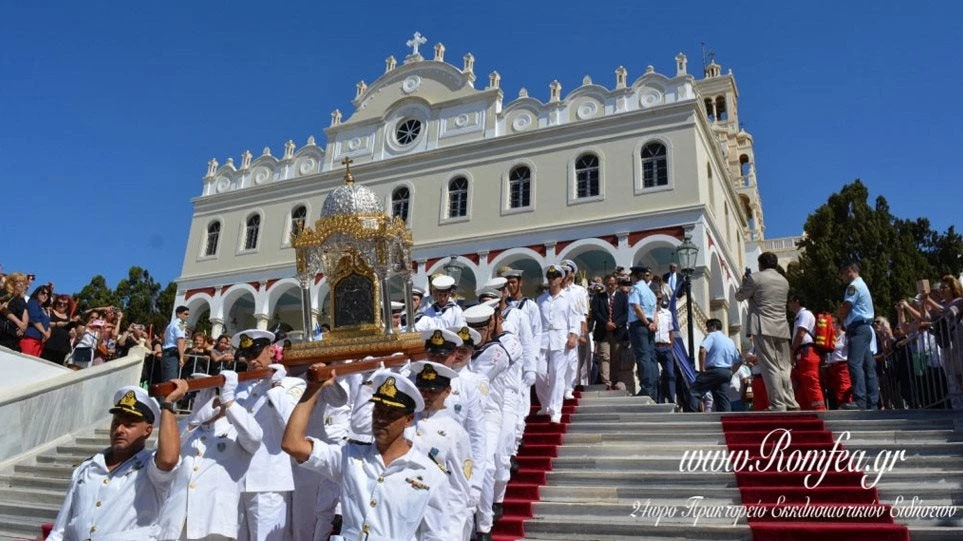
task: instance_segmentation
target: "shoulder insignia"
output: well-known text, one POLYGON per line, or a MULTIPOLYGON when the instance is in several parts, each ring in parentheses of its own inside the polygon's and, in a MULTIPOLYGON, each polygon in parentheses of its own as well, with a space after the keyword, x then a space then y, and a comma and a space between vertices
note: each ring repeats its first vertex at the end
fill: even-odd
POLYGON ((466 458, 463 463, 463 470, 466 477, 469 481, 471 479, 473 470, 473 460, 470 458, 466 458))
POLYGON ((448 475, 451 473, 443 463, 439 457, 440 452, 438 448, 433 447, 428 454, 429 458, 437 465, 442 472, 448 475))
POLYGON ((226 448, 226 442, 218 442, 216 446, 217 450, 220 452, 224 452, 226 448))
POLYGON ((287 392, 288 395, 297 400, 301 400, 300 399, 304 392, 304 387, 300 386, 295 386, 290 389, 287 392))
POLYGON ((178 329, 182 331, 186 330, 186 328, 187 326, 185 321, 179 321, 177 325, 178 329))
POLYGON ((851 285, 847 288, 846 292, 847 296, 851 296, 855 294, 856 292, 856 287, 853 285, 851 285))
POLYGON ((417 490, 428 490, 431 488, 426 484, 417 479, 411 478, 406 478, 405 481, 411 485, 411 487, 417 490))
POLYGON ((489 392, 489 388, 487 383, 483 382, 479 385, 479 390, 483 396, 488 396, 489 392))
POLYGON ((462 406, 459 402, 459 404, 455 404, 454 408, 455 412, 461 413, 462 406))
POLYGON ((437 432, 440 436, 444 437, 448 437, 447 436, 446 432, 442 430, 438 430, 437 432))

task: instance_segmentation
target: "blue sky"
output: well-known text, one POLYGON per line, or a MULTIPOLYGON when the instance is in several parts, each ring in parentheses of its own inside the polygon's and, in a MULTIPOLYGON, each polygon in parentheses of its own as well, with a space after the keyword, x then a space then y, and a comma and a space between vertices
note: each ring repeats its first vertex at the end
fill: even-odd
POLYGON ((19 2, 6 6, 0 26, 0 161, 3 165, 4 230, 0 261, 5 271, 30 271, 64 291, 77 291, 95 274, 104 274, 113 287, 132 264, 145 267, 164 283, 179 276, 191 213, 190 199, 200 193, 208 159, 234 157, 270 146, 277 156, 288 138, 302 145, 310 134, 321 142, 333 108, 349 113, 356 81, 377 79, 389 54, 404 58, 406 41, 415 30, 447 47, 446 59, 458 65, 464 52, 473 52, 480 81, 498 69, 507 100, 515 97, 520 86, 544 101, 553 78, 563 83, 563 95, 579 85, 584 74, 611 88, 615 67, 625 65, 632 81, 651 63, 661 73, 673 74, 675 53, 686 52, 691 73, 701 74, 700 42, 705 42, 725 71, 732 68, 740 91, 739 116, 753 137, 768 238, 799 234, 807 215, 845 183, 859 177, 901 217, 927 216, 938 230, 960 223, 961 187, 956 160, 963 146, 963 116, 958 95, 963 76, 963 2, 823 2, 531 2, 497 0, 485 2, 316 2, 285 5, 260 2, 19 2))

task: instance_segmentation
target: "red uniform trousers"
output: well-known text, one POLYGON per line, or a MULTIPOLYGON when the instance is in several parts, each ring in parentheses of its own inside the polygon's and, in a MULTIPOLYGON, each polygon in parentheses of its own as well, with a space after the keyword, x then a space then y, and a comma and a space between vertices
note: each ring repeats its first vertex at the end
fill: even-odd
POLYGON ((796 353, 796 373, 798 385, 795 393, 797 402, 802 410, 826 410, 825 400, 820 379, 820 357, 812 346, 804 346, 796 353))
POLYGON ((833 395, 836 407, 852 402, 852 385, 848 368, 848 362, 844 361, 828 364, 828 386, 833 395))

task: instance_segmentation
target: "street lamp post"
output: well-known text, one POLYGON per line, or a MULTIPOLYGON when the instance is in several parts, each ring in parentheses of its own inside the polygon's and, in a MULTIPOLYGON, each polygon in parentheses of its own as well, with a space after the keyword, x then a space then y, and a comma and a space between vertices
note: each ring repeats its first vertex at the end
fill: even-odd
POLYGON ((457 264, 457 256, 453 255, 449 255, 449 260, 443 267, 445 274, 455 280, 455 287, 453 293, 453 298, 459 289, 462 268, 457 264))
POLYGON ((695 244, 691 242, 691 238, 687 235, 676 251, 679 262, 684 278, 684 282, 686 297, 688 342, 688 351, 694 367, 696 364, 696 357, 694 351, 694 331, 692 301, 691 286, 691 277, 694 272, 698 255, 698 248, 695 244))

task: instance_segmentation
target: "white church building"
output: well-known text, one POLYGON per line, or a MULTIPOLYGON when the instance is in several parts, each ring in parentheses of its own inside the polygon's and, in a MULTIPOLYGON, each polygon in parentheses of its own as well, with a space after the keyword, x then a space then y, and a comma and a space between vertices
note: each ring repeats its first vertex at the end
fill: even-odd
MULTIPOLYGON (((640 263, 664 273, 686 235, 700 248, 692 294, 698 330, 708 316, 720 318, 734 335, 740 331, 745 312, 734 298, 744 267, 755 265, 755 252, 764 239, 763 213, 755 174, 752 136, 740 128, 736 81, 713 61, 704 68, 701 79, 690 74, 685 54, 675 56, 673 73, 663 74, 648 65, 633 79, 628 69, 619 65, 610 81, 594 82, 586 76, 580 86, 565 93, 557 81, 547 84, 547 102, 522 89, 507 100, 497 71, 476 79, 473 55, 465 54, 456 66, 446 61, 442 43, 423 57, 425 40, 417 32, 403 61, 388 57, 383 75, 370 84, 359 82, 349 115, 335 109, 322 143, 310 136, 302 148, 289 140, 278 157, 266 147, 258 158, 246 150, 238 163, 210 161, 201 194, 192 200, 194 210, 175 302, 190 307, 193 321, 209 317, 215 334, 252 327, 269 328, 281 321, 301 330, 300 297, 290 232, 316 220, 327 193, 343 183, 345 158, 350 158, 353 178, 382 197, 385 210, 408 221, 414 240, 415 285, 425 286, 429 275, 455 264, 461 271, 458 293, 468 298, 504 264, 523 269, 530 289, 541 283, 545 266, 569 258, 589 278, 640 263)), ((315 322, 326 321, 328 284, 320 274, 311 289, 315 322)))

